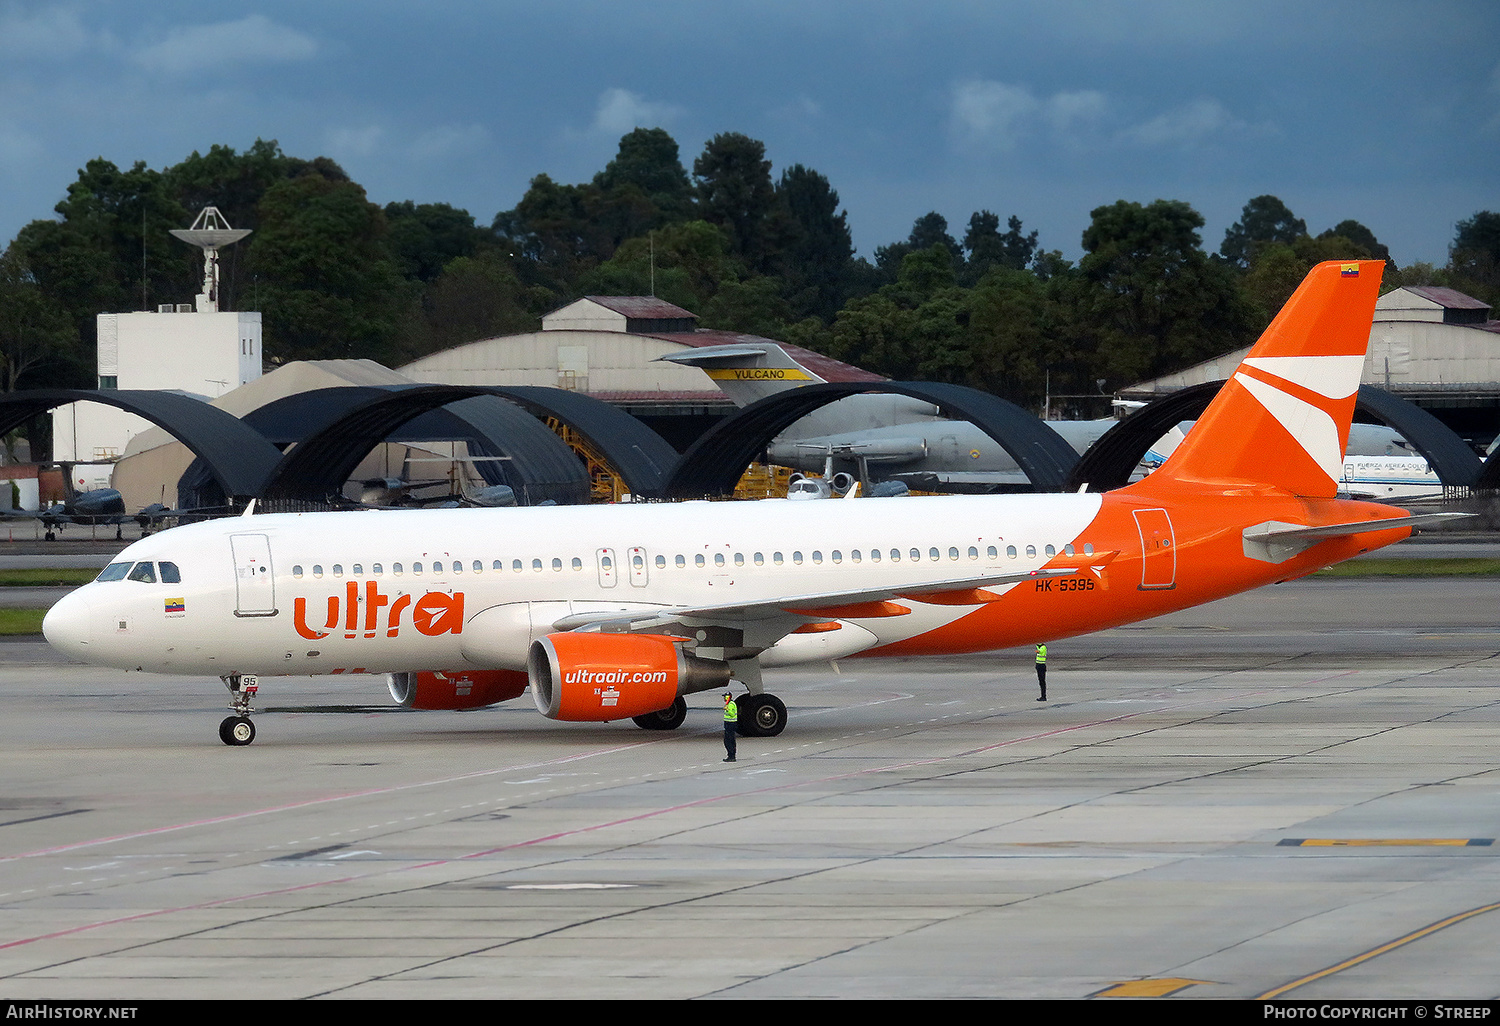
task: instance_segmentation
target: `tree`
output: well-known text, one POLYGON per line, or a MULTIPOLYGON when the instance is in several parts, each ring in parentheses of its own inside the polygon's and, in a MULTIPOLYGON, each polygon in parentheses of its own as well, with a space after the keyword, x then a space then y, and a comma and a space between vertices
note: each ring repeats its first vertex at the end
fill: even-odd
POLYGON ((399 203, 389 203, 384 209, 391 251, 403 276, 425 282, 434 282, 441 274, 451 260, 474 255, 494 237, 477 227, 472 216, 467 211, 442 203, 418 205, 409 200, 399 203))
POLYGON ((1457 222, 1455 240, 1450 249, 1449 271, 1456 287, 1469 292, 1493 305, 1500 304, 1500 213, 1480 210, 1470 218, 1457 222))
POLYGON ((986 209, 972 214, 963 245, 968 254, 965 280, 971 284, 976 283, 993 267, 1004 267, 1019 270, 1030 264, 1037 250, 1038 232, 1023 234, 1021 220, 1013 214, 1008 220, 1007 233, 999 233, 999 217, 986 209))
POLYGON ((692 187, 686 171, 680 161, 678 143, 662 128, 637 128, 620 139, 617 154, 594 179, 594 185, 606 194, 629 186, 639 190, 653 208, 659 224, 682 219, 690 215, 692 204, 692 187))
POLYGON ((1263 195, 1251 199, 1242 210, 1241 219, 1227 230, 1219 252, 1224 258, 1242 269, 1248 268, 1256 245, 1274 242, 1290 244, 1307 233, 1305 221, 1295 217, 1280 199, 1271 195, 1263 195))
POLYGON ((784 275, 793 307, 802 315, 811 314, 830 322, 845 298, 854 251, 846 211, 839 211, 839 197, 824 175, 796 163, 782 172, 776 194, 790 218, 791 238, 786 255, 784 275))
POLYGON ((1372 231, 1358 221, 1350 219, 1342 221, 1319 235, 1318 241, 1336 238, 1343 238, 1363 250, 1367 256, 1385 260, 1389 271, 1396 271, 1396 265, 1390 256, 1388 247, 1380 243, 1372 231))
POLYGON ((93 387, 92 373, 73 321, 62 307, 44 293, 26 267, 20 254, 13 245, 0 255, 0 390, 11 392, 23 387, 93 387))
POLYGON ((387 243, 387 227, 381 210, 367 200, 364 190, 352 182, 332 180, 313 172, 272 185, 260 203, 261 227, 248 241, 250 267, 259 277, 259 289, 266 327, 266 351, 273 360, 367 357, 395 366, 403 361, 398 329, 412 314, 414 294, 398 272, 387 243))
POLYGON ((700 215, 703 219, 724 229, 729 237, 732 254, 742 259, 750 270, 763 273, 772 269, 784 248, 786 227, 784 220, 777 217, 776 193, 770 176, 771 163, 765 156, 764 144, 739 133, 723 133, 713 137, 693 165, 693 174, 696 181, 700 215))
POLYGON ((493 250, 485 250, 474 256, 458 256, 447 262, 440 276, 433 281, 424 294, 420 332, 407 340, 407 347, 411 358, 454 346, 497 336, 539 330, 540 318, 529 306, 530 297, 507 257, 493 250))
POLYGON ((1122 383, 1171 371, 1250 342, 1258 324, 1253 310, 1243 298, 1227 264, 1210 261, 1200 247, 1201 216, 1185 202, 1158 200, 1146 206, 1121 200, 1110 206, 1096 208, 1082 239, 1086 253, 1078 268, 1090 286, 1086 311, 1098 330, 1098 376, 1122 383))

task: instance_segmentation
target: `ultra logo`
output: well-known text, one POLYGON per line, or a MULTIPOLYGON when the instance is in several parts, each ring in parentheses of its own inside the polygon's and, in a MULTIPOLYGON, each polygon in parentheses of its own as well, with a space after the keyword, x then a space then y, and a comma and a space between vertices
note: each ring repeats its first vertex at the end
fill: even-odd
POLYGON ((410 606, 412 624, 419 633, 431 637, 447 633, 461 634, 464 621, 464 593, 429 592, 419 597, 401 595, 393 601, 380 591, 376 580, 366 580, 362 601, 359 582, 348 581, 343 601, 336 595, 327 597, 326 623, 317 628, 309 626, 307 619, 307 598, 297 597, 294 601, 294 626, 300 636, 309 640, 320 640, 328 637, 338 626, 342 618, 345 639, 374 638, 382 628, 390 639, 399 636, 403 612, 410 606), (382 607, 388 607, 382 626, 380 612, 382 607))

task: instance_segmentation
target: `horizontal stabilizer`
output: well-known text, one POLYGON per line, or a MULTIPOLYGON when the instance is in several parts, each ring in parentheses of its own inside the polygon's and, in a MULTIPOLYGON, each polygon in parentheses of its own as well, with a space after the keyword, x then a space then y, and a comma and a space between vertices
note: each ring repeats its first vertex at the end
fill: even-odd
POLYGON ((1467 513, 1437 513, 1373 520, 1368 520, 1314 527, 1271 521, 1246 528, 1243 533, 1244 552, 1247 557, 1273 563, 1282 563, 1325 539, 1398 528, 1430 526, 1447 521, 1473 516, 1467 513))
POLYGON ((657 361, 671 362, 682 365, 699 366, 712 366, 729 361, 739 365, 751 362, 746 358, 763 357, 768 353, 767 347, 741 344, 728 344, 724 345, 699 347, 679 352, 674 352, 656 358, 657 361))

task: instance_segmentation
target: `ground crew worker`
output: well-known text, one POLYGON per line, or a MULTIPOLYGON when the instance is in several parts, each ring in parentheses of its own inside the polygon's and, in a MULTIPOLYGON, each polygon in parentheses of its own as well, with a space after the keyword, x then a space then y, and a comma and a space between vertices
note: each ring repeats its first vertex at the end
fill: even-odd
POLYGON ((1045 643, 1036 644, 1035 660, 1036 670, 1040 691, 1040 695, 1036 701, 1046 702, 1046 671, 1047 651, 1045 643))
POLYGON ((727 756, 723 761, 727 763, 736 762, 737 722, 738 715, 737 706, 733 699, 732 693, 726 691, 723 695, 724 706, 723 717, 724 733, 723 737, 727 756))

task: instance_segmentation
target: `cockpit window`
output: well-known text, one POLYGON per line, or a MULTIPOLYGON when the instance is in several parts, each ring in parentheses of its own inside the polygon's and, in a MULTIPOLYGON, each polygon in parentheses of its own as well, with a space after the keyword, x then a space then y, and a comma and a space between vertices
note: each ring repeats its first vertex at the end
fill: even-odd
POLYGON ((153 563, 147 561, 137 562, 127 577, 128 580, 145 583, 156 583, 156 575, 153 563))
POLYGON ((133 564, 128 562, 121 562, 108 564, 95 580, 103 582, 120 580, 124 578, 133 564))
POLYGON ((164 561, 158 564, 162 583, 173 584, 182 583, 179 569, 175 563, 164 561))

